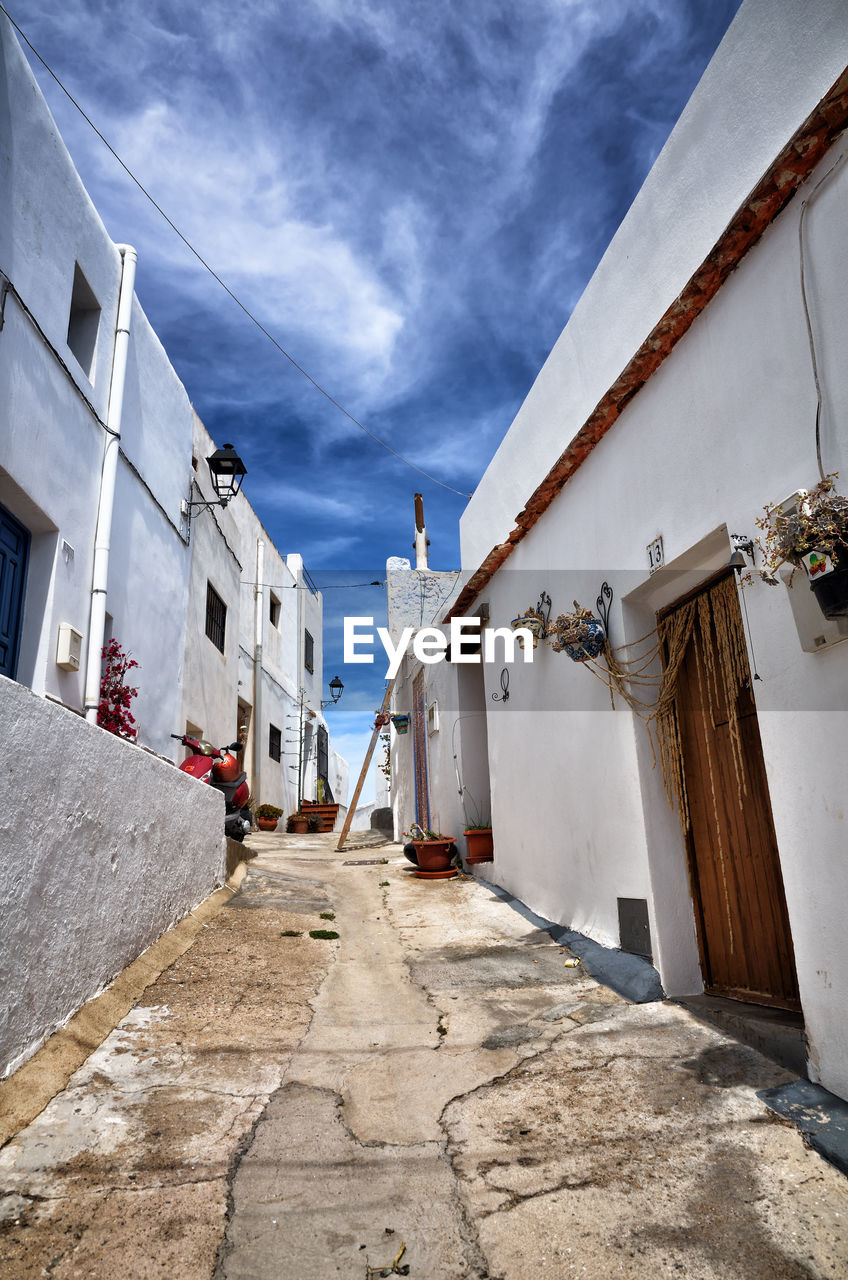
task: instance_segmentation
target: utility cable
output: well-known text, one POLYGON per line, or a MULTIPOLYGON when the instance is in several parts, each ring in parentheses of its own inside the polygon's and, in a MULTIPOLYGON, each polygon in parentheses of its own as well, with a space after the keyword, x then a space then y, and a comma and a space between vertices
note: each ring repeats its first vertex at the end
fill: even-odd
MULTIPOLYGON (((316 585, 314 590, 319 593, 327 590, 344 589, 354 589, 366 587, 381 587, 385 585, 385 580, 373 580, 375 581, 351 584, 329 584, 325 586, 316 585)), ((295 583, 289 584, 278 584, 241 580, 241 585, 267 587, 272 590, 279 590, 286 591, 290 589, 312 590, 312 588, 295 583)))
POLYGON ((473 494, 461 491, 435 477, 405 457, 369 429, 347 409, 309 373, 281 344, 240 299, 187 238, 136 176, 73 96, 1 3, 0 9, 40 63, 129 177, 191 253, 247 317, 306 380, 338 410, 366 435, 401 462, 435 484, 463 498, 471 498, 473 494))
POLYGON ((802 201, 798 227, 800 270, 800 283, 802 300, 807 330, 813 374, 817 398, 815 425, 815 439, 817 463, 821 482, 826 479, 821 456, 821 417, 823 402, 823 397, 819 373, 812 322, 807 298, 805 274, 804 222, 808 206, 812 203, 821 187, 835 170, 842 164, 848 155, 846 150, 830 167, 815 186, 807 198, 802 201))

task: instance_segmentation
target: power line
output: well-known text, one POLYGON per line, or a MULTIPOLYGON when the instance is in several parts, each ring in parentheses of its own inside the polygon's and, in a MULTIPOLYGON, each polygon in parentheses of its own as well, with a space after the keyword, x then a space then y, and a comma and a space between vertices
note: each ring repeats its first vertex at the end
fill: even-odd
MULTIPOLYGON (((385 585, 385 580, 374 580, 374 581, 350 584, 331 584, 314 586, 314 592, 321 592, 338 589, 354 589, 366 587, 381 587, 385 585)), ((273 590, 285 591, 291 589, 296 589, 313 591, 313 588, 294 583, 290 584, 275 584, 241 579, 241 585, 268 587, 273 590)))
POLYGON ((191 253, 247 317, 304 378, 336 408, 366 435, 405 465, 437 485, 464 498, 471 498, 473 494, 463 492, 440 480, 406 458, 370 430, 317 381, 278 341, 223 280, 182 232, 128 166, 52 69, 8 12, 1 2, 0 9, 40 63, 129 177, 191 253))

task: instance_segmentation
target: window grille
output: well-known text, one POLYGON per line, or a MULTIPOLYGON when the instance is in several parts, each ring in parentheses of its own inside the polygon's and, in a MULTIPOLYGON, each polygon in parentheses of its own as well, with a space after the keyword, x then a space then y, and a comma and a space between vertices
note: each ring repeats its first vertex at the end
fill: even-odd
POLYGON ((277 762, 281 761, 281 730, 272 724, 269 724, 269 756, 277 762))
POLYGON ((305 629, 304 636, 304 664, 305 668, 309 673, 313 673, 314 667, 314 641, 310 632, 305 629))
POLYGON ((223 601, 211 585, 207 582, 206 623, 206 635, 222 654, 225 650, 225 633, 227 608, 223 601))

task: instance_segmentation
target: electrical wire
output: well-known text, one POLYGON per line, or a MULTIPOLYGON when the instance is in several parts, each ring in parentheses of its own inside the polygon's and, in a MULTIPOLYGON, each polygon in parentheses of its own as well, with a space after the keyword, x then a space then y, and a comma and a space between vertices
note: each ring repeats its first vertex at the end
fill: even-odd
MULTIPOLYGON (((385 585, 385 580, 373 580, 375 581, 351 584, 329 584, 325 586, 315 586, 314 591, 319 592, 338 589, 353 589, 367 587, 381 587, 385 585)), ((313 588, 294 583, 290 584, 277 584, 245 580, 241 580, 241 585, 267 587, 272 590, 283 590, 296 589, 312 591, 313 588)))
POLYGON ((1 2, 0 9, 36 58, 136 186, 156 210, 189 251, 247 317, 304 378, 338 410, 365 434, 403 464, 437 485, 463 498, 471 498, 474 494, 461 491, 434 476, 405 457, 370 430, 328 391, 291 355, 231 289, 182 232, 128 166, 34 46, 1 2))
POLYGON ((802 201, 798 227, 800 270, 800 283, 802 300, 807 330, 813 374, 817 397, 817 403, 815 423, 815 434, 816 454, 820 480, 825 481, 825 476, 821 453, 821 417, 823 402, 823 396, 819 374, 814 335, 806 290, 804 241, 803 233, 805 217, 808 207, 815 198, 820 188, 837 168, 842 164, 848 155, 847 150, 832 164, 813 189, 807 198, 802 201))

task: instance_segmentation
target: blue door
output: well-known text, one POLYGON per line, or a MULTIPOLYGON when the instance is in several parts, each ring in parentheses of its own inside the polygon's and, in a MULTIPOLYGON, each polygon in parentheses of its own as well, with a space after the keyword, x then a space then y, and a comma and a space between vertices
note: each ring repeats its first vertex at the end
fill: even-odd
POLYGON ((23 608, 24 591, 30 534, 4 507, 0 506, 0 674, 14 679, 16 674, 23 608))

